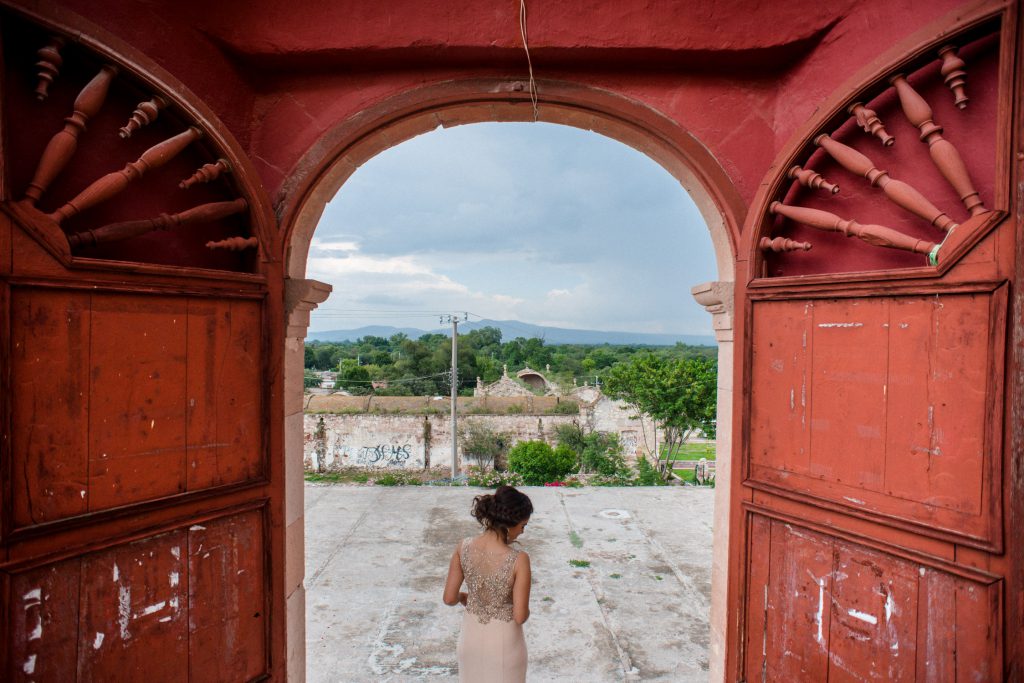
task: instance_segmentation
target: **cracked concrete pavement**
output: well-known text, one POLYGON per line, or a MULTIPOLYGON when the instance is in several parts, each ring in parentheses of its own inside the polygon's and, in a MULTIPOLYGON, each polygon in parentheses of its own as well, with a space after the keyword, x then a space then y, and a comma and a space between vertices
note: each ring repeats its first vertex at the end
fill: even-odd
MULTIPOLYGON (((535 512, 520 544, 530 554, 534 573, 530 617, 524 628, 529 654, 529 681, 707 681, 713 500, 714 490, 690 487, 590 488, 522 487, 534 502, 535 512)), ((463 608, 443 606, 441 596, 449 558, 457 542, 480 528, 468 513, 472 498, 486 490, 461 487, 385 487, 306 484, 306 617, 307 677, 311 683, 458 679, 455 651, 463 608)))

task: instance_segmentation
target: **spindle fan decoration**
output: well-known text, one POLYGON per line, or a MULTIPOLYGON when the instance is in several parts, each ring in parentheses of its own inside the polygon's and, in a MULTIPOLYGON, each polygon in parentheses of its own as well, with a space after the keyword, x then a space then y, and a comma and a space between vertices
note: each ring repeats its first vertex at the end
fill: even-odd
POLYGON ((1 206, 65 264, 85 260, 108 260, 246 272, 254 272, 259 244, 250 227, 248 202, 232 181, 232 165, 202 124, 177 105, 169 93, 159 92, 122 66, 114 64, 81 44, 74 36, 58 35, 21 19, 10 18, 13 23, 24 22, 24 30, 6 31, 4 45, 7 78, 4 84, 9 121, 22 116, 54 122, 54 131, 48 141, 9 135, 8 158, 21 160, 7 178, 7 201, 1 206))
POLYGON ((969 98, 971 64, 994 73, 998 67, 999 27, 990 25, 947 38, 850 97, 844 106, 847 117, 832 117, 826 128, 808 137, 804 150, 794 159, 783 184, 768 202, 757 247, 761 253, 761 277, 772 277, 829 272, 824 260, 810 267, 818 242, 827 241, 830 248, 865 250, 858 262, 861 271, 908 267, 938 267, 955 251, 961 255, 964 243, 996 222, 991 208, 994 168, 986 149, 995 147, 993 122, 998 108, 993 88, 969 98), (828 233, 856 238, 841 246, 828 233), (917 255, 913 259, 877 250, 894 250, 917 255), (971 153, 967 160, 958 144, 971 153))

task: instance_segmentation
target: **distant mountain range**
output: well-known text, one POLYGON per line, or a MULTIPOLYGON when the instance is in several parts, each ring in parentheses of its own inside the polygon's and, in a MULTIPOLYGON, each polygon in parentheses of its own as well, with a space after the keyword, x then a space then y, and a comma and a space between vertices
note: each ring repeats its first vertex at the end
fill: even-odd
MULTIPOLYGON (((677 343, 692 345, 715 346, 716 341, 713 335, 689 335, 587 330, 541 326, 515 321, 482 320, 475 322, 460 323, 459 328, 461 333, 485 327, 493 327, 501 330, 503 342, 507 342, 518 337, 543 339, 546 344, 554 345, 565 344, 580 344, 597 345, 606 344, 628 345, 671 346, 677 343)), ((308 332, 307 340, 328 342, 353 341, 366 336, 390 337, 401 332, 414 340, 425 334, 450 334, 450 327, 427 330, 386 326, 366 326, 354 329, 308 332)))

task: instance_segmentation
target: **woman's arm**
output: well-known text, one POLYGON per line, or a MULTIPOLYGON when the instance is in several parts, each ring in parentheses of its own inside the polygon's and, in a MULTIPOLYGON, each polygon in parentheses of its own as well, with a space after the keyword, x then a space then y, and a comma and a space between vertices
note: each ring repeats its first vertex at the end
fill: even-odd
POLYGON ((457 545, 451 559, 443 596, 443 601, 446 605, 453 606, 461 602, 459 590, 463 582, 464 578, 460 559, 459 546, 457 545))
POLYGON ((516 623, 521 625, 527 621, 530 615, 529 604, 531 585, 531 571, 529 555, 522 551, 516 559, 514 570, 513 591, 513 618, 516 623))

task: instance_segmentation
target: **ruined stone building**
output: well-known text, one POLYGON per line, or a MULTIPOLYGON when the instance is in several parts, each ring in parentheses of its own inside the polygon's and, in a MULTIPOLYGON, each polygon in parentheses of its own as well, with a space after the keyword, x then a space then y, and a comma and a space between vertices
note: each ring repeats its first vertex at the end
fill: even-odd
POLYGON ((719 344, 718 464, 710 644, 711 677, 714 681, 1021 680, 1024 670, 1024 179, 1020 0, 812 2, 441 0, 245 2, 97 0, 0 0, 0 417, 0 679, 7 681, 301 681, 304 675, 303 502, 303 341, 311 312, 331 289, 306 277, 307 251, 323 207, 356 168, 385 149, 433 128, 487 121, 545 121, 584 128, 631 145, 656 161, 694 196, 715 247, 719 278, 692 290, 711 315, 719 344))

